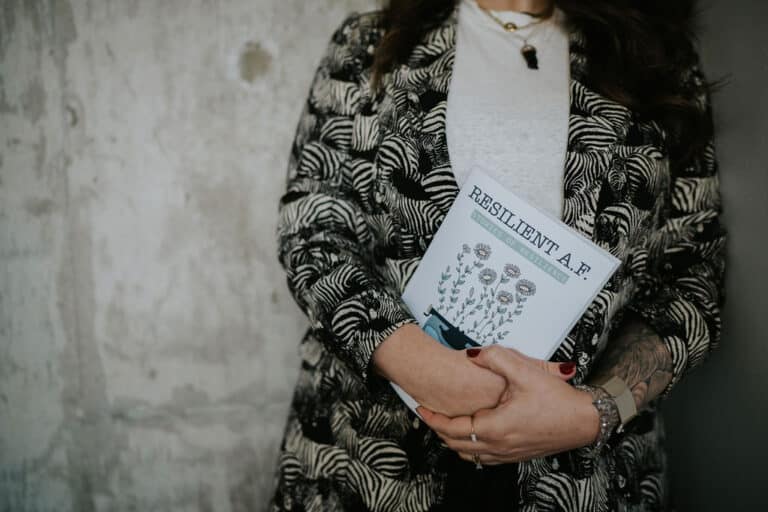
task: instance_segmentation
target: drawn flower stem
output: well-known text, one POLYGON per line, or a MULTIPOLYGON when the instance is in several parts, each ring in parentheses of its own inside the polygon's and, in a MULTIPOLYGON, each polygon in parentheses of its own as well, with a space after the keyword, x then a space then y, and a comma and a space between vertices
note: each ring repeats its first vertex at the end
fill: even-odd
POLYGON ((466 277, 472 272, 469 266, 463 268, 463 261, 466 253, 464 251, 460 251, 457 255, 457 263, 455 267, 456 277, 451 283, 452 287, 450 293, 447 306, 445 310, 446 314, 452 310, 458 301, 458 297, 460 293, 461 286, 466 281, 466 277))
MULTIPOLYGON (((455 318, 454 325, 458 327, 462 325, 467 320, 475 315, 478 311, 482 310, 484 304, 489 292, 488 286, 484 286, 477 300, 477 304, 472 307, 467 311, 460 317, 455 318)), ((467 331, 467 333, 471 332, 471 328, 467 331)))
MULTIPOLYGON (((460 291, 461 285, 465 284, 467 279, 471 275, 474 268, 481 268, 485 265, 479 260, 475 260, 471 266, 467 265, 461 270, 458 278, 454 283, 454 287, 451 293, 458 297, 460 291)), ((462 303, 460 308, 454 315, 453 320, 454 326, 459 326, 462 321, 464 316, 468 313, 467 308, 475 304, 475 299, 470 293, 462 303)), ((459 269, 461 264, 456 268, 459 269)), ((450 310, 446 310, 447 313, 450 310)))

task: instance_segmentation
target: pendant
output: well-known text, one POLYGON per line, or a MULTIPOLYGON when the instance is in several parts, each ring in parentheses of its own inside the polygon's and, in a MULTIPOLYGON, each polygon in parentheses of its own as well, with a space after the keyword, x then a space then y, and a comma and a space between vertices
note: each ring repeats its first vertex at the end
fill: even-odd
POLYGON ((507 22, 503 24, 503 28, 508 32, 514 32, 518 28, 516 24, 513 22, 507 22))
POLYGON ((521 49, 521 53, 526 62, 529 69, 538 69, 538 63, 536 51, 536 48, 526 43, 521 49))

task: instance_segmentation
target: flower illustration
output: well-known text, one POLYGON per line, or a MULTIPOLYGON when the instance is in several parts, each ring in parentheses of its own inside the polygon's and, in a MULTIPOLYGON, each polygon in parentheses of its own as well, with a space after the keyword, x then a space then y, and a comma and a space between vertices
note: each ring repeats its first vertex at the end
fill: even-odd
POLYGON ((525 296, 530 296, 534 295, 536 291, 536 287, 534 283, 526 279, 522 279, 516 283, 516 290, 520 295, 525 296))
POLYGON ((506 276, 513 279, 520 277, 520 271, 519 267, 513 264, 509 263, 504 266, 503 272, 506 276))
POLYGON ((493 269, 489 268, 485 268, 481 270, 478 276, 480 283, 487 286, 491 284, 495 281, 497 277, 497 273, 493 269))
POLYGON ((438 297, 435 303, 436 308, 447 322, 475 342, 485 346, 502 342, 509 334, 509 326, 518 320, 523 313, 527 299, 536 293, 536 285, 529 280, 520 278, 522 274, 520 267, 512 262, 508 262, 497 267, 490 262, 494 252, 490 243, 474 242, 459 243, 454 260, 435 276, 436 280, 438 297))
MULTIPOLYGON (((486 260, 490 257, 491 253, 491 249, 489 245, 482 243, 478 243, 474 249, 475 255, 481 260, 486 260)), ((494 278, 495 280, 495 275, 494 278)))

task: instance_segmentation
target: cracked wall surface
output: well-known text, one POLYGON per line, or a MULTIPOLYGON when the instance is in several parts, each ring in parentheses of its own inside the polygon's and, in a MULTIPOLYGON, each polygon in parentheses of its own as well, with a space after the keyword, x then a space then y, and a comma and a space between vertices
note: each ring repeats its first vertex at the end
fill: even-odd
MULTIPOLYGON (((0 512, 119 511, 261 511, 268 498, 277 451, 298 367, 298 341, 307 323, 289 296, 276 257, 274 227, 290 144, 314 69, 332 31, 349 11, 374 8, 374 0, 0 0, 0 512)), ((768 215, 765 79, 768 41, 757 20, 768 21, 764 3, 708 1, 704 14, 708 24, 704 61, 713 78, 732 72, 732 83, 717 98, 718 143, 733 257, 723 347, 704 371, 687 379, 668 406, 671 457, 681 510, 723 510, 759 498, 762 459, 768 394, 762 392, 768 351, 762 348, 766 265, 762 222, 768 215), (690 428, 692 419, 713 409, 721 412, 690 428)))
POLYGON ((282 187, 290 141, 315 67, 331 33, 348 11, 371 8, 366 1, 228 0, 3 0, 0 9, 0 511, 192 510, 197 511, 261 511, 270 489, 272 472, 298 364, 297 345, 306 323, 288 295, 277 261, 274 234, 278 193, 282 187))

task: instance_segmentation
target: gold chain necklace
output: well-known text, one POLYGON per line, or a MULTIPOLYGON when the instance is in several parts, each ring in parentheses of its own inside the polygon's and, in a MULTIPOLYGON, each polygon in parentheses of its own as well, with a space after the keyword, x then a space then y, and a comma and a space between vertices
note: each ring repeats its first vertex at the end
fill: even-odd
MULTIPOLYGON (((533 25, 537 25, 549 19, 552 15, 554 4, 551 4, 549 9, 545 13, 539 14, 535 14, 527 12, 522 13, 538 18, 540 18, 522 27, 510 21, 506 22, 495 15, 488 9, 481 6, 476 2, 479 8, 488 15, 491 19, 502 27, 507 33, 513 33, 520 28, 525 28, 533 25)), ((528 36, 523 38, 523 44, 520 51, 529 69, 538 69, 537 51, 535 47, 528 43, 528 39, 532 36, 534 31, 532 31, 528 36)))

